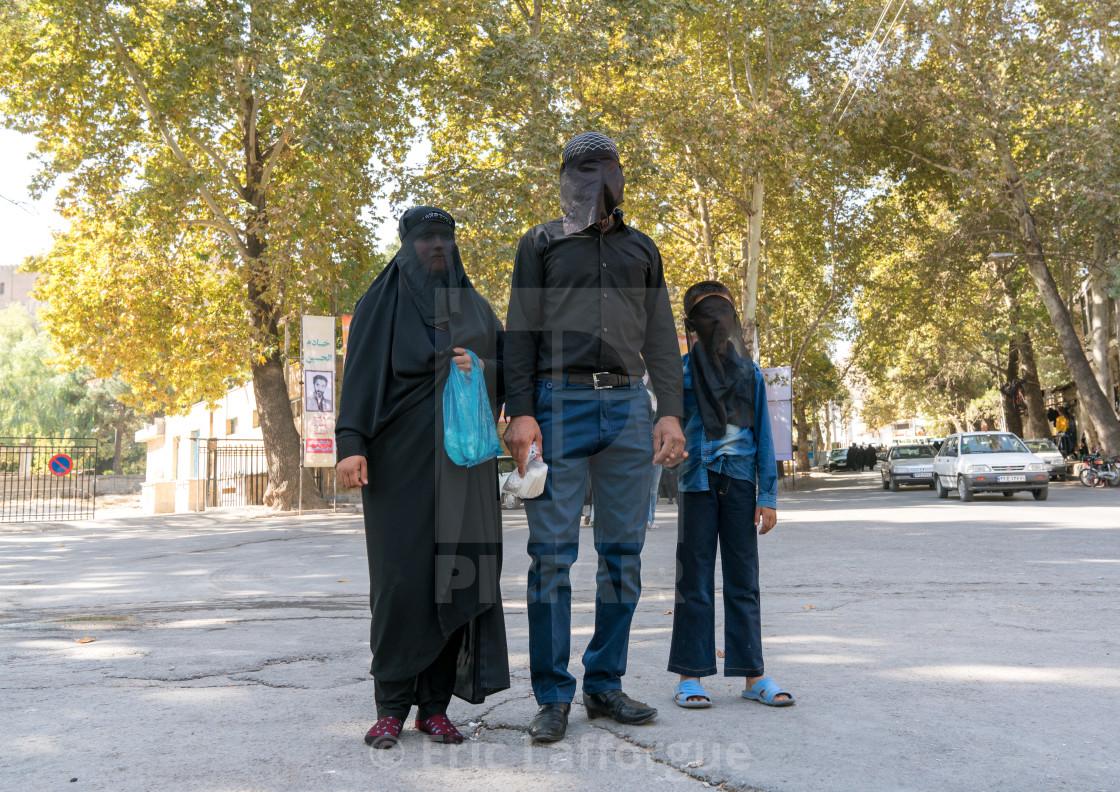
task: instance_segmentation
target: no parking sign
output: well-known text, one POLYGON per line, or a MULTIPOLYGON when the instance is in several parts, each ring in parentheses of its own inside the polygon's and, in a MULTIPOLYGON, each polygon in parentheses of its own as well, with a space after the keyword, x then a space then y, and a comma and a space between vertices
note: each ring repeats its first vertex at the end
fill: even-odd
POLYGON ((64 476, 70 473, 73 468, 73 461, 71 457, 65 454, 57 454, 49 460, 49 468, 52 474, 56 476, 64 476))

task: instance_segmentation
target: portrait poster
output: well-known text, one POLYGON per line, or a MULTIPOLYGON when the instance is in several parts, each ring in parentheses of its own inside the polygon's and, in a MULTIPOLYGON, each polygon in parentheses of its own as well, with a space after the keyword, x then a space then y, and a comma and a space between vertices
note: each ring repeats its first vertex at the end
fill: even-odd
POLYGON ((304 370, 304 400, 306 412, 334 413, 334 371, 324 371, 304 370))

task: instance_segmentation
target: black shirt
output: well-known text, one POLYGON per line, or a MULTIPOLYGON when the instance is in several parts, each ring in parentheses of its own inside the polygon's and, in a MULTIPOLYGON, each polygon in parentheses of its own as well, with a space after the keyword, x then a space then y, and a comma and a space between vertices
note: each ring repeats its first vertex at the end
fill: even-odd
POLYGON ((559 219, 532 228, 520 239, 514 267, 504 349, 507 414, 511 417, 534 414, 534 380, 538 378, 559 379, 567 373, 609 372, 639 377, 648 369, 661 416, 683 417, 683 377, 681 357, 659 251, 650 237, 624 224, 621 210, 616 209, 613 227, 603 234, 594 226, 576 234, 565 235, 559 219))

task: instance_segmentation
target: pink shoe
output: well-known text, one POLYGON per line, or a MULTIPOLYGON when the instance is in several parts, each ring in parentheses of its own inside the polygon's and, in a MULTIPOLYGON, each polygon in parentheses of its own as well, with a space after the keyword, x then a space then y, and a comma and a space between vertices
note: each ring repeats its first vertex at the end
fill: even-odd
POLYGON ((430 717, 423 721, 417 720, 415 725, 418 730, 429 735, 430 741, 447 744, 461 744, 465 738, 450 721, 445 714, 439 714, 430 717))

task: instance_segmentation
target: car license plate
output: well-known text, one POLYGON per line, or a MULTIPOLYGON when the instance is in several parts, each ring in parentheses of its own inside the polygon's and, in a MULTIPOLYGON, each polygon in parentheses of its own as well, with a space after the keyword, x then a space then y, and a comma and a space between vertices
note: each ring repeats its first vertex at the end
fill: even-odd
POLYGON ((916 473, 912 474, 912 478, 931 478, 933 474, 930 472, 923 472, 921 473, 916 473))
POLYGON ((1006 483, 1025 482, 1025 475, 1006 475, 997 477, 997 482, 1002 483, 1006 483))

